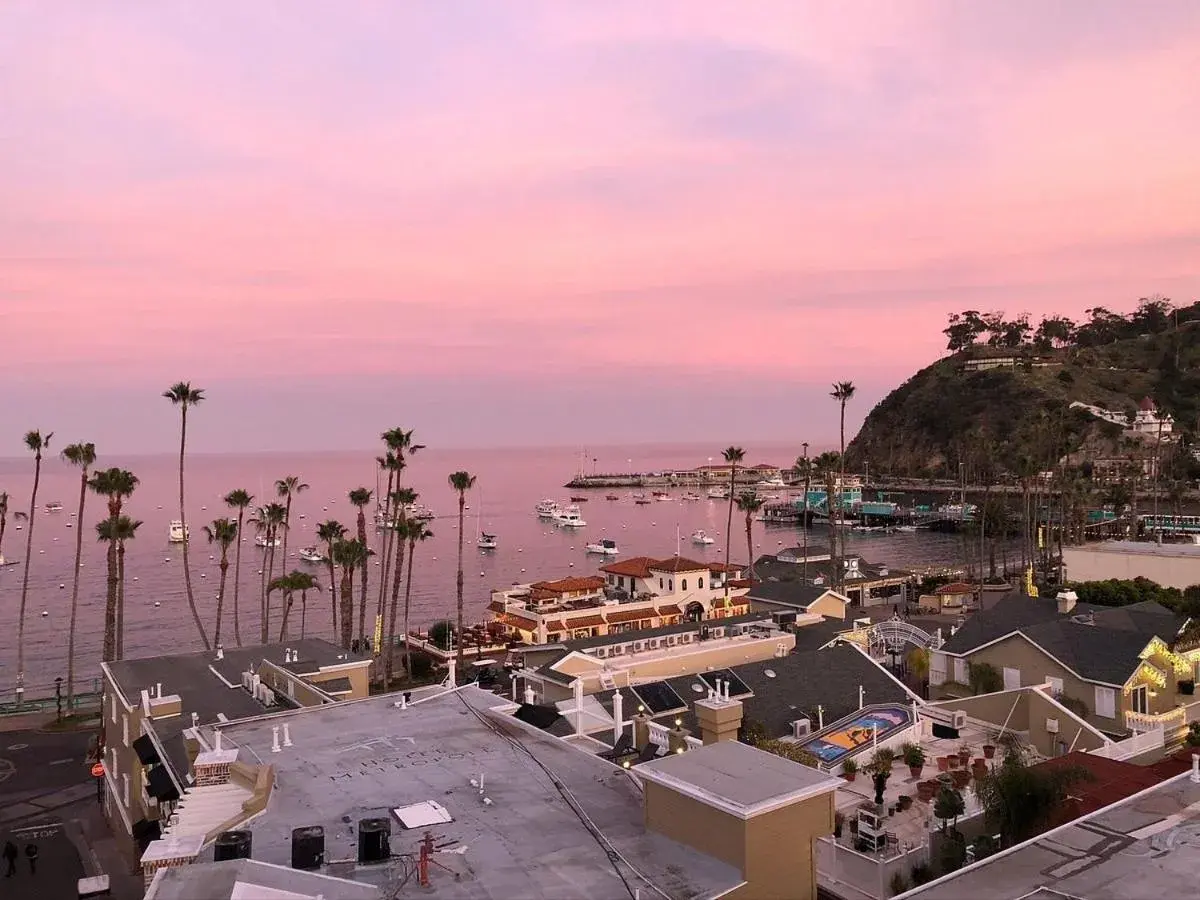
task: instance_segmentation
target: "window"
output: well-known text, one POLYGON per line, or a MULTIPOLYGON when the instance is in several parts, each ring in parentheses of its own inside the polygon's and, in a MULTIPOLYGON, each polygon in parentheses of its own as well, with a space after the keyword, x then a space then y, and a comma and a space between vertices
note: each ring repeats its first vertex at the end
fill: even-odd
POLYGON ((1115 694, 1112 688, 1096 686, 1095 689, 1095 712, 1098 717, 1111 718, 1115 718, 1115 694))
POLYGON ((1045 680, 1050 686, 1052 694, 1056 697, 1060 697, 1063 693, 1064 688, 1062 679, 1047 675, 1045 680))
POLYGON ((940 685, 946 682, 947 674, 947 658, 945 654, 941 652, 935 651, 930 654, 930 673, 929 677, 931 685, 940 685))
POLYGON ((687 580, 682 578, 681 583, 681 590, 685 591, 688 589, 687 586, 687 580))
POLYGON ((697 585, 698 589, 703 589, 704 585, 704 581, 702 577, 698 578, 697 585))
POLYGON ((954 681, 960 684, 969 684, 968 670, 967 661, 962 658, 954 658, 954 681))
POLYGON ((123 744, 129 746, 130 742, 129 737, 129 721, 127 715, 122 715, 122 722, 123 744))
POLYGON ((111 700, 111 718, 114 725, 116 724, 117 720, 117 701, 114 695, 111 700))
POLYGON ((1149 714, 1148 693, 1147 685, 1142 684, 1134 687, 1131 693, 1131 708, 1133 712, 1141 714, 1149 714))
POLYGON ((1003 684, 1005 690, 1014 690, 1021 688, 1021 672, 1018 668, 1003 667, 1003 684))
POLYGON ((668 581, 668 590, 674 592, 673 581, 673 579, 672 579, 668 581))
POLYGON ((659 579, 659 584, 660 590, 664 588, 664 580, 661 576, 659 579))

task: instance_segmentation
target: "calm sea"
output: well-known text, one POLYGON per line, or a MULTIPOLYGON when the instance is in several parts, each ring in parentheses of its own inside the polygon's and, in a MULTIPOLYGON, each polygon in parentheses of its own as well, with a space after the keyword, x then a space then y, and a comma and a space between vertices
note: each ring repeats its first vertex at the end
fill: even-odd
MULTIPOLYGON (((677 499, 638 507, 627 489, 618 489, 619 501, 605 501, 605 491, 584 492, 592 499, 580 507, 588 526, 574 532, 558 529, 535 517, 534 505, 543 498, 567 502, 563 484, 580 469, 580 453, 562 449, 426 450, 413 458, 405 478, 438 517, 429 525, 436 536, 419 548, 414 569, 412 606, 415 626, 424 626, 454 611, 457 540, 457 497, 447 484, 447 474, 462 468, 478 476, 477 489, 469 496, 464 557, 467 618, 482 620, 491 589, 518 582, 594 572, 602 559, 585 554, 585 543, 604 537, 616 540, 622 555, 683 555, 703 559, 723 559, 727 504, 715 500, 688 502, 677 499), (479 528, 499 536, 499 549, 483 552, 474 545, 479 528), (718 539, 707 547, 693 545, 689 536, 700 528, 718 539)), ((194 592, 204 620, 211 632, 219 583, 218 555, 206 544, 201 526, 228 513, 221 499, 232 488, 245 488, 262 501, 272 499, 274 480, 294 473, 311 486, 294 501, 288 568, 309 568, 324 586, 324 566, 307 566, 294 555, 301 547, 314 543, 317 523, 335 517, 353 530, 357 511, 346 500, 350 488, 377 486, 373 452, 350 454, 190 455, 186 472, 194 592)), ((118 465, 134 472, 142 482, 125 509, 144 524, 127 549, 125 656, 136 657, 201 649, 184 594, 181 547, 167 543, 169 521, 177 516, 177 456, 101 458, 101 466, 118 465)), ((45 459, 35 521, 26 628, 26 683, 31 695, 48 689, 56 675, 65 675, 79 474, 54 457, 45 459), (44 505, 55 500, 65 505, 62 512, 45 513, 44 505)), ((77 643, 77 669, 85 678, 96 676, 101 653, 106 582, 104 547, 96 540, 95 523, 106 513, 102 499, 89 495, 85 516, 77 643)), ((922 534, 850 535, 848 545, 868 559, 896 566, 961 563, 963 546, 953 535, 922 534)), ((587 470, 597 457, 600 470, 648 470, 703 465, 717 450, 711 446, 651 445, 588 449, 587 470)), ((16 678, 16 641, 22 565, 0 569, 0 693, 9 697, 16 678)), ((259 568, 265 554, 247 533, 243 548, 240 607, 243 640, 253 644, 258 633, 259 568)), ((33 461, 0 459, 0 488, 11 495, 10 508, 27 509, 33 461)), ((754 524, 755 554, 799 543, 797 530, 754 524)), ((308 634, 331 637, 328 594, 309 595, 308 634)), ((748 460, 785 464, 796 457, 794 446, 764 445, 748 448, 748 460)), ((28 522, 17 532, 11 516, 2 551, 10 559, 24 559, 28 522)), ((223 643, 232 647, 232 560, 223 627, 223 643)), ((732 559, 745 560, 744 529, 735 512, 732 559)), ((373 611, 380 570, 371 566, 368 609, 373 611)), ((299 635, 298 598, 288 632, 299 635)), ((828 539, 820 527, 810 534, 810 543, 828 539)), ((368 527, 373 545, 379 536, 368 527)))

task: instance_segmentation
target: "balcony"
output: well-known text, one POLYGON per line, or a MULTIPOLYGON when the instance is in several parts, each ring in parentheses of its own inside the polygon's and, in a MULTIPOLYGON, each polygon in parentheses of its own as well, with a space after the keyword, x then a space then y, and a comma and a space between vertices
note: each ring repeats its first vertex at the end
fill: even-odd
POLYGON ((1188 711, 1186 707, 1179 707, 1164 713, 1159 714, 1141 713, 1130 711, 1125 711, 1125 726, 1134 733, 1151 731, 1160 728, 1168 735, 1186 726, 1188 721, 1188 711))

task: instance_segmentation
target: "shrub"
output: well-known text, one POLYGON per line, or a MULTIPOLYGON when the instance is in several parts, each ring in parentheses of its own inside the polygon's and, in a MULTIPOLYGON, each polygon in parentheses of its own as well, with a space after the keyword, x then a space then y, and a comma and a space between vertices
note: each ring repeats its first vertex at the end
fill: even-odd
POLYGON ((895 896, 903 893, 908 890, 909 885, 907 880, 902 872, 898 871, 892 874, 889 884, 889 887, 892 895, 895 896))
POLYGON ((454 626, 449 620, 440 620, 432 625, 429 630, 429 640, 440 649, 445 650, 449 649, 451 636, 454 630, 454 626))
POLYGON ((925 763, 925 755, 923 750, 919 745, 910 743, 905 745, 903 749, 903 755, 904 763, 913 768, 917 768, 922 767, 925 763))
POLYGON ((987 663, 976 663, 972 662, 968 664, 969 682, 973 694, 977 695, 998 692, 1003 690, 1003 677, 996 667, 987 663))
POLYGON ((933 873, 931 867, 925 863, 920 863, 913 867, 911 874, 911 881, 914 887, 927 883, 933 879, 933 873))
POLYGON ((1188 745, 1194 747, 1200 747, 1200 722, 1194 722, 1190 724, 1186 740, 1188 745))

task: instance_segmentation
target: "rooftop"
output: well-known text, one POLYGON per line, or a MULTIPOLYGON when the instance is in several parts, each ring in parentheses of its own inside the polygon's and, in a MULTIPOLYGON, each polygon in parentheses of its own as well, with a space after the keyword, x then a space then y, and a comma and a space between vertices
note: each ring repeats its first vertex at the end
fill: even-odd
POLYGON ((803 799, 838 790, 843 782, 824 773, 737 741, 721 741, 686 753, 669 755, 639 766, 637 772, 643 779, 664 785, 741 818, 746 819, 803 799))
POLYGON ((241 859, 215 863, 165 868, 158 870, 144 900, 315 900, 320 897, 342 900, 382 900, 384 894, 376 887, 266 863, 251 859, 241 859))
MULTIPOLYGON (((360 818, 388 817, 392 824, 392 853, 414 853, 425 829, 404 830, 391 810, 433 799, 446 808, 454 821, 435 828, 441 844, 455 840, 462 853, 441 853, 437 860, 456 874, 434 869, 429 889, 410 881, 398 894, 480 900, 594 898, 614 895, 614 868, 646 894, 662 892, 671 897, 709 897, 742 883, 741 873, 729 866, 645 829, 641 793, 626 771, 488 709, 503 701, 471 685, 452 693, 427 694, 402 711, 387 696, 287 713, 294 746, 272 754, 272 728, 278 718, 230 724, 221 728, 228 742, 275 766, 277 782, 268 808, 251 823, 256 859, 288 865, 292 828, 319 825, 325 828, 326 860, 352 859, 356 854, 355 825, 360 818), (577 810, 581 810, 604 839, 598 839, 577 810), (483 795, 470 782, 483 778, 483 795)), ((345 865, 345 876, 381 885, 388 867, 345 865)))
POLYGON ((1110 541, 1066 549, 1076 552, 1089 552, 1127 554, 1149 556, 1183 557, 1200 559, 1200 544, 1160 544, 1156 542, 1121 541, 1110 541))
POLYGON ((1200 786, 1185 773, 1090 815, 1045 833, 1036 838, 901 896, 923 900, 1009 900, 1034 897, 1083 898, 1090 900, 1155 900, 1192 894, 1200 858, 1200 786))

